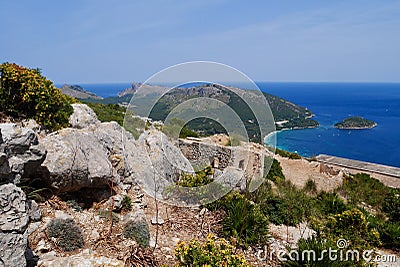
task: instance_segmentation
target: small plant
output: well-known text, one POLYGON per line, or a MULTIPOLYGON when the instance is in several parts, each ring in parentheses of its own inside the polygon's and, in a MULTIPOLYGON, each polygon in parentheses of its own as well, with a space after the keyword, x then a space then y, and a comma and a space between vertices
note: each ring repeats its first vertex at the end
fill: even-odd
POLYGON ((89 102, 85 102, 96 114, 98 118, 101 122, 104 122, 115 121, 122 126, 123 126, 125 113, 126 108, 122 107, 117 104, 105 104, 89 102))
POLYGON ((66 204, 72 208, 74 210, 78 212, 82 212, 83 211, 82 207, 78 204, 76 200, 73 199, 71 200, 66 201, 66 204))
POLYGON ((191 240, 186 244, 182 241, 178 243, 175 252, 175 256, 178 263, 174 266, 178 267, 195 266, 208 266, 223 267, 227 266, 238 267, 246 267, 251 265, 246 261, 242 254, 235 255, 234 251, 234 247, 228 243, 225 239, 217 239, 213 234, 209 234, 205 243, 201 244, 196 240, 191 240))
POLYGON ((51 221, 47 227, 47 237, 56 239, 56 245, 64 251, 72 251, 79 248, 82 248, 84 244, 82 232, 81 228, 71 219, 55 219, 51 221))
MULTIPOLYGON (((98 213, 101 218, 106 220, 109 221, 111 216, 110 215, 110 211, 108 210, 100 209, 98 212, 98 213)), ((119 218, 117 214, 113 212, 112 213, 112 217, 113 223, 117 223, 119 222, 119 218)))
POLYGON ((317 193, 317 187, 315 181, 311 180, 313 179, 308 179, 305 185, 304 186, 303 190, 308 193, 317 193))
POLYGON ((264 160, 264 174, 265 178, 272 181, 276 183, 280 183, 285 181, 285 177, 282 171, 282 168, 279 161, 275 159, 273 159, 269 157, 265 157, 264 160), (270 169, 269 170, 267 169, 270 165, 270 169))
POLYGON ((383 211, 387 213, 388 216, 391 221, 396 222, 400 221, 400 189, 394 189, 393 187, 387 195, 384 200, 383 209, 383 211))
POLYGON ((177 183, 178 186, 187 187, 198 187, 203 186, 208 184, 213 181, 212 180, 209 176, 213 173, 211 167, 208 168, 208 167, 203 170, 197 172, 194 174, 195 175, 182 173, 178 182, 177 183))
POLYGON ((150 234, 148 226, 146 222, 147 221, 134 221, 125 225, 123 230, 123 234, 125 238, 134 239, 137 243, 143 247, 148 247, 149 245, 150 238, 150 234))
POLYGON ((226 237, 234 237, 241 243, 244 245, 251 245, 264 244, 268 236, 268 227, 269 223, 267 218, 261 211, 260 206, 251 202, 242 195, 236 191, 230 193, 220 200, 208 206, 212 209, 221 208, 226 211, 226 216, 223 220, 223 232, 226 237))
POLYGON ((339 196, 335 193, 331 193, 321 192, 316 198, 315 202, 317 207, 319 211, 322 215, 333 215, 341 213, 345 211, 345 210, 349 208, 347 206, 339 196))
POLYGON ((390 249, 395 249, 399 251, 400 251, 400 222, 386 222, 381 224, 380 223, 377 228, 379 232, 383 248, 384 247, 390 249))
POLYGON ((127 211, 133 210, 132 209, 132 203, 131 199, 128 195, 124 195, 122 201, 122 210, 127 211))

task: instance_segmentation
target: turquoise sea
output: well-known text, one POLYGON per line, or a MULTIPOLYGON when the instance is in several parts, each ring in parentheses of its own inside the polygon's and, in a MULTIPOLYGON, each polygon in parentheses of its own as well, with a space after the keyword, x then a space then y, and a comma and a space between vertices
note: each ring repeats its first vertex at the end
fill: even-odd
POLYGON ((283 131, 277 133, 277 147, 309 157, 323 153, 348 158, 400 167, 400 84, 390 83, 259 83, 259 87, 266 92, 285 98, 300 105, 307 107, 315 113, 315 119, 322 125, 318 128, 314 129, 283 131), (335 129, 333 125, 347 117, 358 115, 379 123, 376 128, 364 130, 343 130, 335 129))
MULTIPOLYGON (((400 167, 400 83, 293 83, 257 82, 260 89, 271 94, 279 96, 310 109, 316 114, 315 118, 322 125, 318 128, 313 129, 282 131, 277 133, 277 147, 309 157, 323 153, 343 157, 389 165, 400 167), (336 130, 333 125, 347 117, 357 115, 378 122, 377 128, 365 130, 336 130)), ((86 89, 104 97, 112 96, 130 86, 130 82, 113 84, 80 84, 86 89)))

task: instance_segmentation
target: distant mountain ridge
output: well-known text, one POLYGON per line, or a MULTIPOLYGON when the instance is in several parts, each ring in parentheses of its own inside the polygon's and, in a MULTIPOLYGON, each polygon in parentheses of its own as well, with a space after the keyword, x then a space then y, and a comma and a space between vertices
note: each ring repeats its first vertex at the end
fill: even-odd
POLYGON ((82 87, 78 85, 71 85, 65 84, 60 88, 63 94, 68 95, 75 98, 80 99, 87 99, 102 100, 103 98, 99 96, 92 92, 90 92, 86 90, 82 87))
MULTIPOLYGON (((206 84, 189 87, 185 87, 175 88, 171 90, 167 87, 156 85, 151 85, 133 82, 131 86, 111 97, 107 97, 103 99, 89 97, 87 91, 82 88, 76 88, 75 93, 84 90, 85 98, 77 97, 88 102, 95 102, 105 104, 118 104, 126 108, 131 100, 133 94, 137 93, 135 104, 143 107, 147 107, 154 104, 149 101, 153 94, 160 95, 166 93, 159 100, 153 108, 149 116, 155 120, 164 120, 171 110, 179 104, 189 99, 200 97, 207 97, 216 99, 230 106, 239 116, 246 126, 246 129, 254 136, 253 141, 260 142, 262 138, 257 130, 257 125, 254 115, 242 98, 243 95, 251 96, 252 91, 235 87, 225 87, 213 84, 206 84), (137 90, 141 87, 140 91, 137 90)), ((312 119, 314 113, 306 108, 285 99, 263 92, 265 98, 269 105, 276 124, 275 125, 276 130, 287 129, 295 129, 314 128, 319 126, 318 122, 312 119)), ((203 119, 197 119, 187 124, 190 129, 204 135, 209 135, 217 133, 224 133, 224 129, 216 123, 211 123, 203 119)))

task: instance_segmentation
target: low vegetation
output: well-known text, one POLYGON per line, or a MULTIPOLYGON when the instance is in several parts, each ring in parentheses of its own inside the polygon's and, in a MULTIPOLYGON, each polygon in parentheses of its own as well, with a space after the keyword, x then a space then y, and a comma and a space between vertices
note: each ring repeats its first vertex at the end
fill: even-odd
POLYGON ((283 157, 285 157, 291 159, 300 159, 302 158, 299 154, 283 150, 276 148, 275 153, 283 157))
POLYGON ((226 215, 222 222, 223 226, 223 235, 228 238, 232 237, 238 240, 240 244, 245 246, 254 245, 262 245, 266 243, 268 236, 268 218, 263 213, 259 205, 251 202, 244 195, 240 194, 236 191, 233 191, 220 200, 215 203, 213 208, 218 208, 225 211, 226 215))
POLYGON ((144 247, 148 247, 150 238, 148 225, 145 221, 139 220, 141 221, 135 221, 124 225, 123 232, 124 237, 130 239, 134 239, 140 246, 144 247))
POLYGON ((183 241, 179 242, 175 250, 175 255, 177 262, 175 266, 179 267, 194 266, 212 266, 221 267, 225 266, 240 267, 244 267, 251 266, 246 261, 243 255, 234 253, 236 252, 234 246, 230 245, 229 242, 224 239, 218 239, 213 235, 208 235, 205 243, 201 243, 196 240, 192 240, 186 244, 183 241))
POLYGON ((48 238, 53 238, 57 241, 54 243, 64 251, 72 251, 79 248, 82 248, 84 244, 82 232, 81 228, 71 219, 61 219, 58 218, 51 220, 47 227, 46 233, 48 238))
POLYGON ((103 104, 91 102, 85 102, 96 114, 99 120, 102 122, 116 121, 118 123, 123 127, 125 112, 126 109, 122 107, 117 104, 103 104))

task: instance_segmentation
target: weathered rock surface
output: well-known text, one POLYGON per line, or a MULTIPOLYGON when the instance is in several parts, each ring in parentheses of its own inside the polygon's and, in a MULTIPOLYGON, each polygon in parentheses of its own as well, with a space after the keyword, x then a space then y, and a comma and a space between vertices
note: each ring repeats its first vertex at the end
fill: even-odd
MULTIPOLYGON (((173 181, 182 170, 193 171, 189 161, 183 155, 178 148, 169 142, 164 134, 155 130, 145 132, 136 142, 133 136, 116 122, 99 123, 97 119, 79 120, 86 121, 77 128, 67 128, 51 134, 40 140, 47 151, 47 157, 43 163, 42 176, 49 184, 60 192, 75 191, 84 188, 96 188, 105 187, 112 179, 115 185, 121 183, 130 184, 138 183, 144 185, 146 193, 154 189, 154 179, 165 187, 173 181)), ((93 118, 91 109, 86 106, 73 106, 77 117, 88 117, 93 118)))
POLYGON ((112 176, 112 167, 108 158, 109 154, 105 147, 101 144, 94 134, 96 128, 86 129, 78 129, 66 128, 45 137, 41 142, 45 147, 47 151, 47 156, 42 165, 43 166, 42 177, 54 188, 58 189, 58 192, 75 191, 85 187, 93 188, 105 186, 112 176))
POLYGON ((13 184, 8 184, 0 186, 0 262, 7 266, 26 266, 26 262, 25 253, 27 249, 27 227, 29 220, 27 199, 24 192, 13 184))
POLYGON ((86 249, 78 254, 67 257, 58 257, 53 253, 49 253, 43 254, 41 258, 38 263, 38 266, 47 267, 72 266, 77 267, 115 267, 124 266, 124 264, 121 260, 113 259, 102 256, 96 252, 88 249, 86 249))
POLYGON ((43 146, 39 145, 37 136, 33 130, 29 128, 25 128, 13 123, 4 123, 0 125, 0 183, 6 183, 10 182, 15 183, 19 183, 22 178, 28 177, 37 171, 47 155, 43 146))
POLYGON ((132 168, 132 170, 136 176, 140 178, 138 182, 143 190, 152 196, 156 196, 159 198, 164 198, 163 193, 167 187, 175 183, 179 178, 180 172, 195 173, 190 162, 182 153, 179 148, 170 142, 165 134, 156 130, 151 130, 143 133, 137 141, 137 146, 144 151, 146 157, 139 160, 132 157, 128 159, 131 166, 143 166, 140 168, 132 168))
POLYGON ((72 104, 73 109, 73 113, 71 115, 69 119, 69 122, 73 128, 77 128, 80 129, 88 127, 91 125, 98 124, 100 123, 94 111, 85 104, 72 104))

